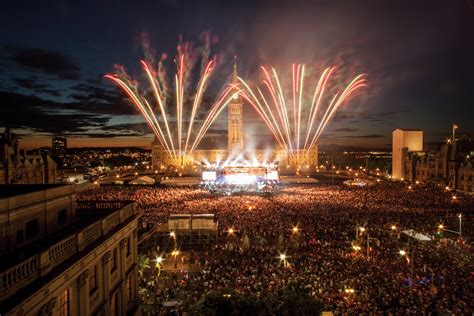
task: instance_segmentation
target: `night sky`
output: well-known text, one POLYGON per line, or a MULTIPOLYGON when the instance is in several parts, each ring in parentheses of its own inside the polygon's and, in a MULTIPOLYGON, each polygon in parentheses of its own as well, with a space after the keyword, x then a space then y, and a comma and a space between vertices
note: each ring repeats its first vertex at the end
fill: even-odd
MULTIPOLYGON (((371 85, 342 108, 322 137, 321 143, 372 147, 388 146, 393 128, 418 128, 424 130, 426 141, 443 141, 450 133, 453 122, 459 125, 459 132, 474 133, 474 0, 416 1, 269 1, 188 0, 122 1, 101 0, 89 1, 42 1, 9 1, 3 4, 0 14, 0 128, 9 127, 22 136, 21 145, 28 148, 51 145, 51 135, 58 134, 69 136, 69 146, 149 146, 152 134, 139 113, 113 84, 101 77, 114 70, 114 63, 125 66, 130 75, 138 79, 143 76, 138 62, 143 56, 142 41, 147 36, 154 51, 174 56, 179 37, 198 44, 201 34, 209 31, 217 40, 211 51, 219 57, 219 68, 211 79, 212 83, 206 95, 210 100, 229 79, 235 54, 238 61, 240 76, 254 83, 259 77, 259 65, 273 65, 282 70, 290 70, 292 63, 321 64, 335 64, 349 74, 366 73, 371 85)), ((251 108, 245 108, 246 139, 269 138, 263 123, 251 108)), ((222 115, 216 125, 211 128, 209 136, 218 135, 221 129, 225 129, 226 115, 222 115)))

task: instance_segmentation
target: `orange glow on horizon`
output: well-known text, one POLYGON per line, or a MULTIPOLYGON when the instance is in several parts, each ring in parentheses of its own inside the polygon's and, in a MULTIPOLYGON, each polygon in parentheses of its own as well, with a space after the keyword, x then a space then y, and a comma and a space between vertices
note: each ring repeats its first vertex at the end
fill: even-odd
MULTIPOLYGON (((81 147, 137 147, 150 148, 153 137, 151 136, 122 137, 108 138, 98 138, 76 137, 68 137, 64 135, 67 139, 68 143, 68 148, 81 147)), ((30 137, 21 138, 19 142, 20 148, 29 150, 44 147, 51 147, 52 143, 52 137, 48 136, 28 136, 30 137)))

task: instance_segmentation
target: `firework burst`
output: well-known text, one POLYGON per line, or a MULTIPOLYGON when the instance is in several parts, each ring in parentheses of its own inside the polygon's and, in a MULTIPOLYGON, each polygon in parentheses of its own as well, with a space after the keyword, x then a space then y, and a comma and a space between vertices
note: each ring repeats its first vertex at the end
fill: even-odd
POLYGON ((286 151, 289 156, 295 155, 306 154, 316 145, 320 137, 340 106, 357 90, 369 86, 364 74, 358 75, 342 89, 330 89, 330 83, 334 76, 336 67, 329 67, 324 70, 318 80, 315 87, 307 92, 305 90, 305 84, 309 76, 306 72, 305 64, 293 64, 292 69, 291 93, 284 93, 280 77, 274 68, 261 67, 263 76, 262 85, 252 89, 243 79, 239 78, 241 85, 240 94, 256 111, 266 124, 278 144, 286 151))
POLYGON ((132 80, 121 66, 116 66, 115 74, 106 74, 104 77, 110 80, 123 90, 126 95, 141 113, 162 146, 174 160, 183 162, 184 157, 190 157, 201 141, 207 131, 225 107, 230 102, 235 85, 227 85, 220 95, 207 112, 202 107, 203 96, 206 90, 210 76, 216 67, 216 58, 209 58, 209 49, 203 49, 201 56, 201 69, 195 90, 191 86, 194 66, 199 59, 189 44, 179 44, 178 53, 175 60, 176 66, 176 71, 172 81, 168 80, 163 63, 166 58, 164 53, 155 68, 152 61, 141 60, 140 63, 149 84, 149 91, 140 90, 136 81, 132 80), (198 120, 200 109, 204 117, 198 120), (198 121, 200 126, 196 128, 198 121))

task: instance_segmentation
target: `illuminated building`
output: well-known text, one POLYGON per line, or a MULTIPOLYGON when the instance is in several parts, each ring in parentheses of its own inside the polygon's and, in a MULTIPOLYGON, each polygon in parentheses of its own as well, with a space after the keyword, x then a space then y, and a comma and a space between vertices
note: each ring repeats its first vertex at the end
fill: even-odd
POLYGON ((42 184, 55 183, 57 179, 57 165, 45 151, 38 155, 29 155, 23 150, 19 150, 19 141, 17 135, 6 129, 4 133, 0 137, 0 184, 42 184))
POLYGON ((137 306, 138 287, 137 282, 137 215, 133 201, 76 201, 75 193, 79 190, 80 186, 58 185, 10 185, 0 187, 0 230, 5 232, 0 238, 0 315, 125 315, 134 311, 137 306))
POLYGON ((67 138, 58 136, 52 138, 52 150, 53 154, 59 158, 62 161, 66 155, 67 149, 67 138))
MULTIPOLYGON (((238 93, 235 93, 232 98, 231 102, 228 106, 228 150, 235 150, 239 152, 242 152, 244 148, 243 145, 243 103, 241 97, 238 93)), ((236 84, 238 79, 237 78, 237 66, 238 65, 234 64, 233 79, 233 83, 236 84)))
POLYGON ((405 178, 405 172, 404 163, 408 152, 417 152, 423 150, 423 133, 421 130, 401 129, 395 129, 392 134, 393 135, 392 144, 392 179, 400 179, 405 178))
POLYGON ((404 169, 405 179, 408 181, 427 183, 433 183, 451 189, 474 192, 474 142, 467 137, 462 139, 450 140, 442 145, 440 149, 434 152, 407 152, 404 162, 404 169))
MULTIPOLYGON (((155 171, 168 167, 178 168, 182 166, 185 168, 191 166, 203 163, 217 163, 222 162, 228 159, 232 160, 240 158, 251 161, 256 160, 260 162, 277 162, 282 169, 280 173, 285 173, 285 171, 295 171, 301 167, 301 172, 318 165, 318 147, 316 144, 311 151, 301 150, 293 150, 292 155, 288 155, 286 151, 280 148, 268 149, 259 149, 245 150, 244 133, 243 104, 242 98, 235 94, 228 106, 228 118, 227 149, 197 149, 193 151, 191 156, 182 157, 176 152, 176 156, 179 160, 171 156, 163 147, 157 139, 155 138, 151 145, 152 149, 152 164, 155 171)), ((233 83, 237 84, 237 68, 234 64, 233 83)))

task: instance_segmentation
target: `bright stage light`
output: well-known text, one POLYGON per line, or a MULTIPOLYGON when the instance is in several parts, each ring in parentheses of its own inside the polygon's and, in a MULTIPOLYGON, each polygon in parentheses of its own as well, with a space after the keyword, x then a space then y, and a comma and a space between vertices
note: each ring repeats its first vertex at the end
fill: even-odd
POLYGON ((256 176, 254 175, 247 174, 243 173, 245 174, 233 174, 225 175, 225 181, 230 184, 245 185, 251 184, 256 182, 256 176))
POLYGON ((266 179, 269 180, 274 180, 278 181, 279 179, 278 171, 277 170, 273 170, 269 172, 268 172, 266 176, 266 179))
POLYGON ((202 180, 205 181, 215 181, 217 176, 216 175, 216 171, 203 171, 202 174, 202 180))

